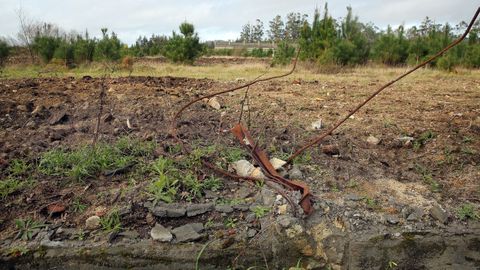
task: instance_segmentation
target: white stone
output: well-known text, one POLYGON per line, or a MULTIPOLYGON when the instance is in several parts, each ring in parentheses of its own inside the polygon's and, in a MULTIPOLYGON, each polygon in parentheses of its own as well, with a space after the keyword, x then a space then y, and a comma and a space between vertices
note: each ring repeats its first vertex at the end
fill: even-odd
POLYGON ((173 236, 170 231, 157 222, 154 227, 152 229, 150 233, 151 236, 153 240, 159 241, 162 242, 170 242, 173 238, 173 236))
POLYGON ((280 159, 273 157, 275 158, 270 159, 270 162, 276 171, 277 170, 279 169, 288 162, 285 161, 280 159))
POLYGON ((370 144, 374 145, 378 145, 380 142, 381 141, 377 138, 371 135, 367 138, 367 142, 370 144))
POLYGON ((319 119, 315 121, 311 124, 311 129, 316 130, 320 130, 323 126, 322 119, 319 119))
POLYGON ((255 168, 251 163, 246 160, 238 160, 232 164, 232 168, 236 171, 237 174, 243 177, 250 176, 253 171, 255 168))
POLYGON ((209 106, 217 110, 220 110, 221 106, 217 98, 216 97, 212 97, 214 98, 209 99, 207 103, 209 106))
POLYGON ((86 220, 86 229, 95 230, 93 229, 98 229, 100 226, 100 217, 95 215, 90 217, 86 220))

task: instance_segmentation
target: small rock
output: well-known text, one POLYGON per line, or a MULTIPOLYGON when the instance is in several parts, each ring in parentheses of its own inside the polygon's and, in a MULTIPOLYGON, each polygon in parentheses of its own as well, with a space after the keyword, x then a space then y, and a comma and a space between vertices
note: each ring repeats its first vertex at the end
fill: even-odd
POLYGON ((296 222, 297 222, 296 218, 289 216, 279 216, 277 219, 278 223, 284 228, 286 228, 290 226, 296 222))
POLYGON ((265 179, 265 176, 261 170, 262 169, 255 167, 257 168, 254 168, 249 176, 254 178, 261 179, 265 179))
POLYGON ((252 190, 248 187, 244 186, 242 186, 235 192, 235 196, 233 197, 240 199, 244 199, 248 197, 252 194, 252 190))
POLYGON ((200 239, 202 236, 195 231, 194 227, 190 224, 187 224, 176 228, 172 230, 172 232, 175 236, 177 241, 179 242, 183 242, 194 241, 200 239))
POLYGON ((207 103, 209 106, 217 110, 220 110, 221 108, 221 106, 217 98, 218 97, 214 97, 210 99, 209 99, 207 103))
POLYGON ((233 206, 232 205, 233 209, 241 211, 248 211, 249 209, 249 205, 245 204, 238 204, 233 206))
POLYGON ((140 236, 138 232, 133 230, 127 230, 129 231, 125 231, 118 234, 118 235, 128 239, 136 239, 140 236))
POLYGON ((364 199, 364 197, 356 194, 348 194, 345 196, 345 200, 356 201, 360 201, 364 199))
POLYGON ((24 112, 28 111, 28 109, 26 105, 21 104, 16 106, 17 110, 22 111, 26 111, 24 112))
POLYGON ((288 238, 292 239, 297 237, 304 232, 303 226, 296 224, 290 228, 286 229, 286 234, 288 238))
POLYGON ((46 108, 42 105, 37 105, 39 106, 36 106, 34 110, 33 110, 31 114, 33 115, 31 116, 38 116, 42 115, 46 112, 46 108))
POLYGON ((339 148, 335 145, 322 145, 321 147, 321 151, 326 154, 329 155, 339 155, 339 148))
POLYGON ((395 216, 391 215, 387 215, 386 218, 387 223, 390 224, 395 225, 399 223, 399 219, 395 216))
POLYGON ((430 215, 437 220, 444 224, 445 224, 448 219, 448 215, 440 206, 436 205, 430 209, 430 215))
POLYGON ((287 212, 287 204, 282 205, 278 206, 278 211, 277 209, 278 214, 283 215, 285 215, 287 212))
POLYGON ((257 233, 258 232, 254 229, 250 228, 249 230, 248 228, 247 234, 248 238, 253 238, 257 233))
POLYGON ((167 217, 174 218, 181 217, 185 216, 186 212, 186 208, 180 206, 176 204, 162 204, 155 207, 151 208, 150 207, 150 211, 154 216, 161 217, 167 217))
POLYGON ((190 217, 198 215, 203 214, 212 210, 213 210, 214 207, 213 203, 208 203, 204 204, 195 204, 187 206, 186 211, 188 217, 190 217))
POLYGON ((233 169, 235 170, 237 174, 243 177, 250 176, 255 167, 249 162, 246 160, 238 160, 232 164, 233 169))
POLYGON ((155 223, 155 219, 152 214, 152 213, 149 212, 148 214, 147 212, 146 219, 147 224, 152 225, 155 223))
POLYGON ((49 118, 48 122, 50 125, 54 125, 66 122, 69 118, 68 113, 67 115, 66 111, 60 111, 56 113, 55 113, 49 118))
POLYGON ((288 172, 290 180, 291 179, 303 179, 303 174, 299 168, 297 167, 299 166, 294 165, 290 171, 288 172))
POLYGON ((315 121, 311 124, 311 129, 314 130, 319 130, 323 127, 322 120, 323 119, 319 119, 315 121))
POLYGON ((274 157, 270 159, 270 162, 275 170, 277 170, 283 167, 287 162, 285 161, 274 157))
POLYGON ((90 217, 86 220, 86 229, 92 230, 100 228, 100 217, 95 215, 90 217))
POLYGON ((152 229, 150 233, 151 236, 153 240, 159 241, 162 242, 170 242, 173 238, 173 237, 169 230, 162 226, 161 224, 157 223, 156 223, 154 227, 152 229))
POLYGON ((269 189, 264 186, 263 188, 262 186, 261 192, 262 200, 264 205, 268 206, 272 206, 274 204, 275 200, 276 197, 274 192, 273 191, 269 189))
POLYGON ((377 138, 371 135, 367 138, 367 142, 370 144, 374 145, 378 145, 380 143, 380 139, 377 138))
POLYGON ((232 206, 225 204, 223 205, 216 205, 215 207, 215 211, 223 213, 230 213, 234 211, 232 207, 232 206))
POLYGON ((190 224, 194 230, 198 233, 201 233, 204 229, 204 227, 202 223, 190 223, 190 224))

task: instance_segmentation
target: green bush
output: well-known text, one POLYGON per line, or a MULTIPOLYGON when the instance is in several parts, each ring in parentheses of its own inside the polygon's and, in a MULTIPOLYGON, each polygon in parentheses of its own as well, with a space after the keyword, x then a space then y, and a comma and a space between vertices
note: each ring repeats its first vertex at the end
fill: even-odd
POLYGON ((6 41, 0 39, 0 67, 1 69, 4 65, 9 55, 10 51, 10 47, 6 41))
POLYGON ((179 28, 182 35, 178 35, 174 31, 172 37, 168 41, 165 46, 164 52, 165 56, 171 61, 175 63, 186 63, 191 64, 202 54, 203 48, 199 41, 198 34, 194 32, 194 26, 186 22, 181 24, 179 28))
POLYGON ((111 35, 108 34, 108 28, 102 28, 102 39, 97 42, 94 53, 94 57, 96 60, 111 61, 116 61, 120 60, 121 56, 121 51, 123 47, 121 42, 113 31, 111 35))
POLYGON ((60 45, 61 45, 62 41, 60 38, 56 37, 43 36, 39 36, 35 38, 33 43, 33 47, 36 53, 37 53, 44 63, 49 63, 54 56, 55 52, 60 45))
POLYGON ((293 56, 294 56, 295 52, 295 48, 284 41, 283 41, 278 44, 278 45, 273 58, 272 63, 274 65, 286 65, 290 63, 293 56))

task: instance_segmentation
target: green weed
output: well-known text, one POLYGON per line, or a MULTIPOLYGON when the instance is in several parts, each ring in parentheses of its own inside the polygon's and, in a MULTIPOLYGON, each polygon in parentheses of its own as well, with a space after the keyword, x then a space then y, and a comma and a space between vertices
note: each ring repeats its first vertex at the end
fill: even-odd
POLYGON ((480 219, 480 213, 477 212, 479 211, 476 211, 474 206, 470 204, 464 204, 459 208, 457 210, 457 214, 459 218, 459 219, 463 220, 470 219, 476 220, 480 219))
POLYGON ((73 202, 71 207, 72 207, 73 212, 80 213, 81 213, 85 210, 87 206, 81 202, 82 201, 78 198, 76 198, 73 202))
POLYGON ((415 164, 415 169, 417 172, 417 173, 421 174, 422 178, 423 178, 423 182, 429 185, 432 192, 439 192, 441 189, 442 188, 440 184, 434 179, 432 174, 428 169, 424 167, 419 164, 415 164))
POLYGON ((232 217, 228 217, 230 218, 227 218, 224 222, 225 227, 230 228, 235 228, 237 224, 238 219, 232 217))
POLYGON ((121 228, 121 222, 119 214, 117 210, 114 210, 102 217, 101 216, 100 222, 102 230, 106 231, 107 232, 116 232, 120 230, 121 228))
POLYGON ((147 187, 147 191, 150 196, 154 201, 154 205, 158 203, 158 201, 163 201, 168 203, 172 203, 177 193, 178 185, 178 180, 175 178, 177 171, 173 165, 173 161, 166 158, 160 157, 154 161, 151 167, 155 175, 152 183, 147 187))
POLYGON ((269 207, 261 206, 255 206, 252 210, 252 211, 255 215, 256 218, 261 218, 265 216, 270 210, 270 208, 269 207))
POLYGON ((422 147, 430 140, 436 137, 436 134, 429 130, 430 131, 423 132, 418 138, 413 141, 413 149, 416 151, 420 149, 422 147))
POLYGON ((18 231, 16 238, 20 238, 23 240, 28 240, 32 239, 33 233, 35 229, 39 229, 45 227, 46 225, 35 221, 29 218, 25 219, 16 219, 15 221, 15 225, 18 231))

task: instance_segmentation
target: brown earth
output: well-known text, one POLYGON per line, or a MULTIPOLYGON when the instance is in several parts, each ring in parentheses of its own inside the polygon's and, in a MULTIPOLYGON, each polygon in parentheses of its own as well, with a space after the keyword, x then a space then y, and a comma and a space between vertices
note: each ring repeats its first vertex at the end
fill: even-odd
MULTIPOLYGON (((388 179, 395 179, 399 189, 414 189, 427 199, 433 199, 453 207, 469 202, 478 205, 480 201, 480 79, 473 76, 441 76, 416 77, 401 83, 381 95, 363 109, 318 147, 311 148, 299 162, 305 175, 305 180, 315 195, 333 199, 343 193, 356 193, 377 200, 385 212, 397 212, 389 207, 389 200, 397 188, 388 179), (377 145, 366 141, 370 135, 380 140, 377 145), (413 137, 415 141, 410 141, 401 137, 413 137)), ((6 177, 8 164, 15 159, 26 159, 34 165, 42 153, 54 147, 70 148, 91 143, 97 119, 101 79, 85 77, 81 78, 50 78, 0 81, 0 177, 6 177)), ((264 82, 249 89, 249 112, 244 113, 243 120, 250 123, 250 131, 271 156, 283 157, 292 152, 320 131, 311 130, 311 123, 319 119, 328 127, 348 110, 352 108, 383 83, 374 75, 359 74, 358 79, 341 78, 341 74, 322 81, 287 80, 264 82)), ((143 140, 154 140, 158 142, 157 155, 164 155, 174 143, 168 132, 168 126, 174 113, 186 102, 201 95, 239 85, 234 83, 171 77, 124 77, 105 80, 107 92, 100 131, 100 141, 112 141, 126 135, 143 140), (127 127, 127 118, 133 127, 127 127)), ((88 210, 81 215, 69 211, 60 217, 43 217, 53 222, 70 224, 74 226, 83 225, 85 219, 98 206, 110 207, 117 203, 115 194, 127 189, 130 180, 121 175, 109 177, 101 175, 78 183, 64 177, 52 177, 36 174, 33 184, 3 199, 0 214, 2 239, 14 230, 13 220, 20 217, 42 216, 44 207, 53 202, 62 201, 69 205, 79 194, 88 201, 88 210)), ((241 101, 244 95, 244 90, 219 97, 222 108, 218 111, 203 103, 196 104, 185 113, 179 122, 179 135, 186 142, 206 146, 210 145, 239 146, 228 130, 238 121, 241 101)), ((138 208, 123 223, 147 235, 146 211, 138 208)), ((141 197, 145 184, 140 181, 124 200, 134 200, 141 197)), ((221 195, 227 197, 237 184, 232 179, 224 179, 226 186, 221 195)), ((419 203, 399 196, 395 198, 406 203, 419 203)), ((206 169, 201 169, 201 174, 214 174, 206 169)), ((212 160, 218 159, 218 153, 213 153, 212 160)), ((209 217, 200 217, 204 223, 209 217)))

